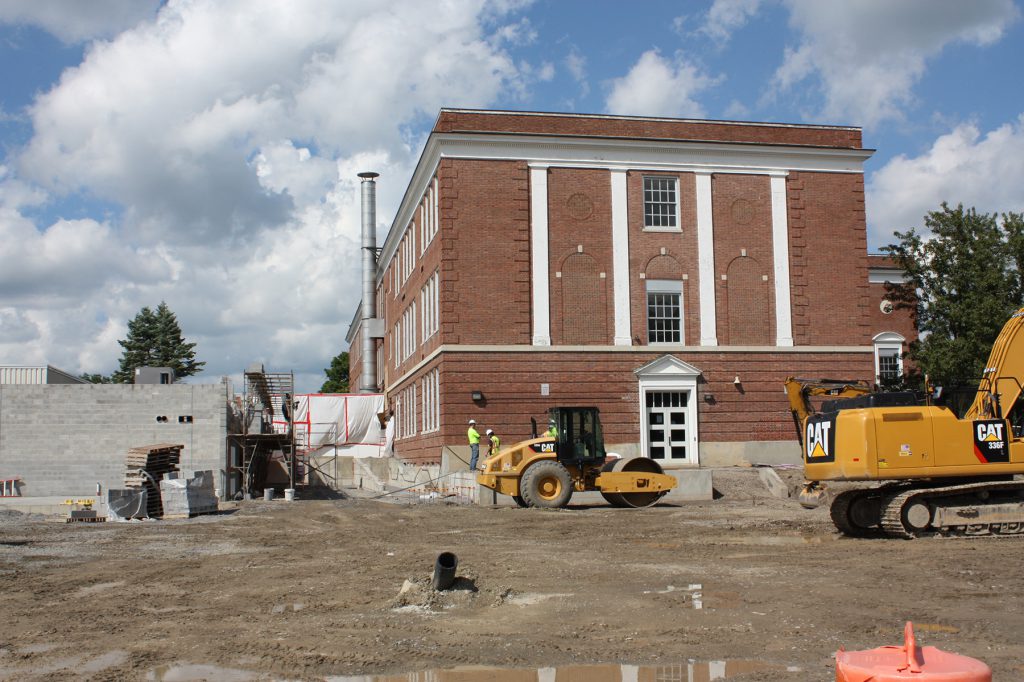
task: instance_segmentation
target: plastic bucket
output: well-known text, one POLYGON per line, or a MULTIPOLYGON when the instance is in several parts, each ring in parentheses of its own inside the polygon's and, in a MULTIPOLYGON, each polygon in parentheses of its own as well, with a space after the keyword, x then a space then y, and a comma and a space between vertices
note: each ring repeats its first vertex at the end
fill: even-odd
POLYGON ((265 488, 264 491, 264 501, 270 501, 274 499, 274 494, 275 492, 273 488, 265 488))
POLYGON ((894 682, 912 680, 920 682, 992 682, 992 670, 984 663, 975 659, 939 650, 933 647, 917 647, 912 625, 908 620, 904 632, 905 640, 903 646, 884 646, 872 650, 848 652, 841 650, 836 655, 836 682, 894 682))
POLYGON ((295 489, 284 489, 284 499, 287 501, 294 501, 295 497, 295 489))

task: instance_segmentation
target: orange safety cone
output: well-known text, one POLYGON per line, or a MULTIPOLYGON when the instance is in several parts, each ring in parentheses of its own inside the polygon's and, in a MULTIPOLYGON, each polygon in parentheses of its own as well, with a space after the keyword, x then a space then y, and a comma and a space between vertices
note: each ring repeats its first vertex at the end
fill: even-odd
POLYGON ((841 649, 836 654, 836 682, 897 682, 911 680, 922 682, 992 682, 992 670, 984 663, 975 659, 942 651, 934 647, 917 647, 912 622, 907 621, 904 633, 905 642, 902 646, 885 646, 870 650, 847 652, 841 649))

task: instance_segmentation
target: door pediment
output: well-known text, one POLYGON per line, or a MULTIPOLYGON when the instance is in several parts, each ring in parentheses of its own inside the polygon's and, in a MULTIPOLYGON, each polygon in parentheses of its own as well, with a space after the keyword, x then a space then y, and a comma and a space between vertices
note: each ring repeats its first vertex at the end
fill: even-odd
POLYGON ((695 379, 703 373, 699 369, 671 355, 666 354, 634 370, 637 377, 641 379, 663 378, 686 379, 695 379))

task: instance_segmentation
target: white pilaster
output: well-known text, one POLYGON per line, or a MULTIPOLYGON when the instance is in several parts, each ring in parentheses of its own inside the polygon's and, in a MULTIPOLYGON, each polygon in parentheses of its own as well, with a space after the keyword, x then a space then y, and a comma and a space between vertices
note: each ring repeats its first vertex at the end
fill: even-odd
POLYGON ((611 193, 613 268, 614 332, 614 346, 631 346, 630 323, 628 211, 627 178, 625 170, 613 169, 610 171, 611 181, 611 193))
POLYGON ((711 173, 698 171, 695 175, 696 183, 697 232, 698 254, 700 325, 700 346, 717 346, 715 281, 714 266, 714 241, 711 173))
POLYGON ((772 221, 774 272, 775 311, 777 336, 776 345, 790 347, 794 345, 792 331, 792 319, 788 239, 788 222, 786 188, 786 175, 771 175, 770 180, 772 221))
POLYGON ((536 346, 550 346, 550 311, 548 217, 547 166, 530 167, 530 173, 532 301, 533 332, 532 343, 536 346))

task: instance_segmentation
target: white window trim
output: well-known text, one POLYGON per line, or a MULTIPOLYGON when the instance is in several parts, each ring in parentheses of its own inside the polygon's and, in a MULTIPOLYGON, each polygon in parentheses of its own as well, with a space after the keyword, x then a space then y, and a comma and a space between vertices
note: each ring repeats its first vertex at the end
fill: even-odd
POLYGON ((675 280, 645 280, 646 286, 644 298, 644 332, 648 346, 680 346, 685 345, 686 334, 685 319, 684 282, 675 280), (649 321, 647 317, 648 303, 648 296, 652 293, 667 293, 679 295, 680 324, 680 340, 676 342, 651 342, 649 321))
POLYGON ((664 233, 678 233, 682 232, 682 224, 680 200, 680 181, 678 176, 654 174, 642 175, 642 191, 641 204, 643 216, 643 232, 664 233), (676 226, 672 227, 668 226, 648 226, 646 223, 646 212, 645 208, 646 202, 645 191, 646 180, 649 179, 663 179, 672 180, 675 185, 675 212, 676 226))
POLYGON ((885 350, 896 350, 897 354, 898 370, 901 376, 904 374, 903 351, 906 338, 895 332, 882 332, 872 338, 874 349, 873 355, 875 379, 876 383, 880 383, 881 379, 880 372, 880 351, 885 350))

